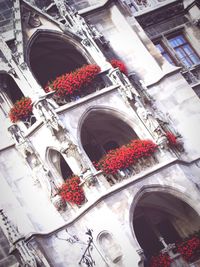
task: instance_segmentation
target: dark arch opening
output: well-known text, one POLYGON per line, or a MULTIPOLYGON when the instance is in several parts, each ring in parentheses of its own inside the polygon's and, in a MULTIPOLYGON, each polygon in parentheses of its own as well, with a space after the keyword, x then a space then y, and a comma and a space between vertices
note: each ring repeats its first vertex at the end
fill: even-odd
POLYGON ((49 159, 53 166, 56 170, 58 174, 62 177, 64 181, 71 177, 73 174, 72 170, 71 169, 64 158, 61 153, 53 149, 50 149, 49 154, 49 159))
POLYGON ((149 192, 144 194, 138 202, 134 211, 133 224, 134 231, 138 242, 143 250, 148 262, 149 262, 152 256, 157 254, 164 248, 162 244, 158 239, 162 236, 167 244, 174 243, 181 240, 199 230, 200 228, 200 220, 198 215, 188 204, 174 196, 168 193, 160 192, 149 192))
POLYGON ((36 78, 43 87, 47 84, 47 82, 52 80, 56 78, 56 77, 65 73, 70 72, 82 66, 88 62, 83 56, 77 49, 77 48, 67 41, 61 36, 49 33, 39 33, 33 41, 30 47, 29 58, 31 68, 36 78))
POLYGON ((105 111, 92 111, 86 118, 83 123, 81 130, 81 141, 84 149, 89 157, 91 161, 97 161, 107 152, 112 149, 114 149, 128 143, 133 139, 137 139, 138 138, 136 134, 132 128, 126 123, 122 120, 115 116, 105 111))
POLYGON ((5 92, 13 104, 18 100, 19 100, 24 96, 22 92, 14 80, 10 75, 6 74, 1 74, 0 79, 2 82, 2 87, 5 92))

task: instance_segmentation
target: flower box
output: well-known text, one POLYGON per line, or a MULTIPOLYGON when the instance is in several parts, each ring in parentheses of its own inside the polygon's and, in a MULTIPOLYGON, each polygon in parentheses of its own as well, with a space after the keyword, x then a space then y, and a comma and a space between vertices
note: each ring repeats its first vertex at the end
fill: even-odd
MULTIPOLYGON (((176 246, 175 251, 176 252, 180 253, 186 262, 189 263, 191 267, 195 267, 200 266, 200 260, 199 262, 200 256, 200 232, 197 232, 192 236, 184 239, 184 240, 176 242, 176 246)), ((168 255, 166 254, 159 253, 157 256, 153 256, 150 261, 149 267, 169 267, 172 260, 170 260, 168 255)))
POLYGON ((54 98, 57 99, 65 99, 67 103, 68 102, 69 102, 73 99, 77 99, 83 91, 86 91, 88 86, 89 86, 96 77, 100 71, 100 67, 96 65, 84 65, 84 66, 72 72, 61 75, 51 82, 48 82, 47 87, 46 85, 45 90, 46 92, 55 91, 54 98))
POLYGON ((120 71, 126 75, 128 74, 127 68, 123 62, 119 60, 115 59, 113 59, 110 61, 110 65, 111 64, 113 68, 119 68, 120 71))
POLYGON ((31 99, 27 97, 23 97, 15 103, 13 107, 11 109, 9 113, 9 117, 12 122, 14 123, 18 121, 24 121, 30 118, 32 114, 32 101, 31 99))
POLYGON ((110 151, 96 164, 97 168, 102 170, 107 174, 115 174, 120 170, 126 169, 127 168, 132 165, 137 164, 140 159, 144 159, 149 157, 153 155, 157 149, 157 145, 152 142, 153 141, 147 140, 132 140, 130 143, 119 148, 110 151))
POLYGON ((84 202, 85 198, 84 192, 81 186, 80 185, 80 178, 76 176, 73 177, 69 178, 65 181, 65 182, 59 189, 59 195, 60 195, 62 199, 72 204, 75 204, 80 205, 84 202))
POLYGON ((150 262, 149 267, 170 267, 171 261, 171 260, 168 254, 165 253, 165 254, 160 253, 159 255, 155 256, 152 257, 150 262))

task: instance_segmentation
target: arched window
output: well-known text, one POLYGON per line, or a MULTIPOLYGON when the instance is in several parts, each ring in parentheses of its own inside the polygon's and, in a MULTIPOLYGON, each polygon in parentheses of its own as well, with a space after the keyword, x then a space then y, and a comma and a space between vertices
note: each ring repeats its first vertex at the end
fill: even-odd
POLYGON ((55 175, 59 175, 64 181, 73 175, 72 171, 61 153, 56 150, 52 149, 50 149, 48 154, 48 158, 51 165, 52 171, 55 175))
POLYGON ((132 128, 125 122, 114 115, 106 111, 91 111, 83 122, 81 130, 81 141, 84 148, 91 161, 97 161, 107 152, 112 149, 114 149, 130 142, 130 140, 138 138, 136 134, 132 128))
POLYGON ((5 93, 13 105, 17 100, 19 100, 24 96, 22 92, 14 80, 10 75, 6 74, 1 74, 0 77, 0 88, 3 93, 5 93))
POLYGON ((174 243, 190 235, 196 231, 200 229, 200 220, 198 214, 186 203, 182 201, 174 196, 167 193, 155 192, 150 192, 144 194, 138 202, 134 212, 133 225, 136 237, 148 261, 150 260, 152 256, 158 254, 163 248, 163 246, 159 239, 162 236, 167 244, 174 243))
POLYGON ((70 72, 88 63, 84 56, 80 53, 76 47, 69 42, 61 35, 53 33, 48 33, 40 32, 32 41, 29 47, 28 52, 28 60, 32 71, 36 78, 43 87, 50 81, 54 80, 56 77, 65 73, 70 72))
POLYGON ((99 244, 104 255, 107 260, 113 263, 116 263, 120 261, 122 257, 122 254, 120 245, 118 244, 113 236, 113 235, 106 231, 104 231, 99 235, 98 240, 99 244))

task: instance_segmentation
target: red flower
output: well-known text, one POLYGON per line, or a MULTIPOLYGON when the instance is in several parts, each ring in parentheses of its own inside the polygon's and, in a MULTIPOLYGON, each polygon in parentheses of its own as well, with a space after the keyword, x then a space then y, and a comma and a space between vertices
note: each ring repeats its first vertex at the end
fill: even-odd
POLYGON ((100 67, 96 65, 84 65, 84 66, 78 69, 73 72, 64 74, 58 77, 53 81, 48 83, 45 88, 45 91, 48 92, 55 90, 55 96, 63 98, 64 97, 71 96, 74 94, 83 90, 93 81, 96 76, 100 71, 100 67))
POLYGON ((150 263, 150 265, 148 266, 153 267, 170 267, 171 261, 171 260, 168 254, 164 254, 160 253, 159 255, 155 256, 152 257, 150 263))
POLYGON ((120 71, 126 75, 128 74, 127 68, 123 62, 119 60, 114 59, 113 58, 110 62, 113 68, 119 68, 120 71))
POLYGON ((157 147, 158 146, 151 141, 149 140, 133 140, 128 144, 116 149, 110 151, 96 164, 97 168, 98 169, 102 169, 105 173, 110 174, 115 174, 118 170, 126 168, 134 164, 138 159, 151 156, 156 151, 157 147))
POLYGON ((11 109, 9 113, 9 117, 12 122, 14 123, 20 120, 23 120, 29 118, 32 112, 32 101, 31 99, 27 97, 23 97, 15 103, 13 107, 11 109))
POLYGON ((84 191, 83 190, 81 186, 80 188, 80 178, 76 176, 73 177, 68 179, 64 183, 59 190, 59 194, 62 198, 64 200, 73 204, 81 205, 82 203, 85 199, 84 191))
POLYGON ((168 141, 169 145, 173 147, 178 145, 177 138, 174 134, 170 132, 166 132, 166 134, 168 141))
POLYGON ((200 258, 200 241, 199 237, 195 236, 192 237, 176 244, 177 248, 177 250, 183 257, 187 262, 193 262, 200 258))

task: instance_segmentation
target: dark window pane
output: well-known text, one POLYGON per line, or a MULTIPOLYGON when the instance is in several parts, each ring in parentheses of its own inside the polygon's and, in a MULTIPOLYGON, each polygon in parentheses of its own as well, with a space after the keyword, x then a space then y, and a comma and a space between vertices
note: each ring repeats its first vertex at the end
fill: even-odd
POLYGON ((190 67, 200 62, 200 60, 198 56, 195 52, 191 46, 184 37, 183 35, 179 35, 177 36, 172 38, 168 40, 171 46, 175 51, 179 59, 186 67, 190 67))

